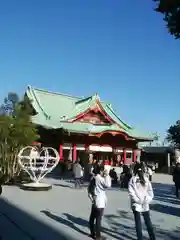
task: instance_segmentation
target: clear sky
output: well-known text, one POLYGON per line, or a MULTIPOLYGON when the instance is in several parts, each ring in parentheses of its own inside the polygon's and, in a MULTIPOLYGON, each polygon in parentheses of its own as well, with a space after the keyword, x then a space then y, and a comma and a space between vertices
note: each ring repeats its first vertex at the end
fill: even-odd
MULTIPOLYGON (((8 0, 0 2, 0 101, 10 91, 16 92, 22 95, 28 84, 40 88, 80 96, 87 96, 98 92, 102 99, 112 103, 121 118, 129 124, 145 131, 158 131, 163 135, 168 127, 180 118, 179 102, 180 84, 180 64, 179 60, 180 42, 168 34, 161 15, 153 11, 154 4, 152 0, 65 0, 8 0)), ((56 108, 61 106, 51 106, 56 108)))

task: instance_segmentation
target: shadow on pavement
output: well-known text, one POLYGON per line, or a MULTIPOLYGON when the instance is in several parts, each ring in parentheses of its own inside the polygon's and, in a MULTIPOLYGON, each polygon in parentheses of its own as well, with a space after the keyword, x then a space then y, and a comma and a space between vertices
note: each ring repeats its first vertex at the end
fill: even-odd
POLYGON ((0 202, 0 210, 1 222, 2 220, 1 225, 0 236, 3 236, 3 239, 10 239, 27 240, 25 239, 32 240, 42 240, 40 239, 47 240, 51 239, 56 240, 75 240, 53 228, 37 219, 26 212, 17 207, 12 204, 7 200, 1 197, 0 202), (4 222, 6 222, 6 229, 2 229, 2 223, 4 226, 4 222), (8 238, 7 234, 10 232, 13 237, 8 238))
POLYGON ((172 240, 178 240, 180 239, 179 235, 180 237, 180 228, 178 228, 172 231, 172 232, 167 230, 157 229, 157 239, 162 239, 167 240, 165 239, 172 240))
MULTIPOLYGON (((135 230, 133 214, 132 213, 120 210, 120 211, 116 212, 119 214, 115 215, 108 215, 104 216, 106 217, 110 227, 113 232, 120 235, 124 239, 137 239, 135 230), (120 222, 117 221, 119 220, 120 222)), ((157 239, 176 240, 180 239, 180 228, 169 230, 162 229, 157 226, 154 226, 156 234, 157 239)), ((146 232, 146 236, 143 237, 143 239, 149 239, 147 233, 146 228, 144 225, 144 229, 146 232)), ((116 239, 121 239, 117 237, 116 239)), ((143 223, 143 218, 142 221, 143 223)))
MULTIPOLYGON (((102 231, 107 237, 111 239, 124 240, 133 240, 137 239, 135 229, 133 217, 132 213, 121 210, 117 212, 117 215, 111 214, 113 215, 105 215, 104 217, 106 220, 108 224, 108 228, 102 227, 102 231)), ((48 211, 42 211, 45 215, 66 226, 67 227, 71 228, 78 232, 84 234, 82 235, 87 235, 88 229, 88 221, 80 217, 77 217, 72 215, 68 213, 64 213, 61 217, 51 213, 48 211), (83 231, 82 228, 83 227, 87 228, 87 232, 83 231)), ((157 239, 176 240, 178 240, 180 235, 180 229, 171 230, 173 231, 161 229, 155 226, 156 233, 157 239)), ((146 234, 143 239, 149 239, 146 234)))
POLYGON ((169 195, 166 195, 162 196, 155 196, 154 200, 161 202, 174 204, 175 205, 179 205, 180 204, 180 200, 178 199, 174 196, 169 195))
MULTIPOLYGON (((84 235, 88 235, 88 233, 82 230, 75 225, 77 223, 71 220, 73 219, 66 218, 68 219, 66 219, 64 218, 56 215, 48 211, 44 210, 40 212, 44 213, 47 217, 48 217, 56 221, 69 228, 71 228, 80 233, 84 235)), ((80 218, 78 218, 78 221, 80 221, 80 225, 79 223, 78 225, 84 226, 84 223, 83 225, 80 218)))
POLYGON ((175 189, 173 185, 171 184, 154 183, 153 184, 154 193, 155 197, 154 200, 156 200, 162 202, 174 204, 176 205, 180 203, 180 201, 176 198, 175 193, 175 189))
POLYGON ((163 196, 168 195, 172 195, 174 194, 173 190, 173 186, 172 184, 156 183, 152 183, 153 189, 155 195, 163 197, 163 196))
MULTIPOLYGON (((66 226, 73 229, 78 232, 84 235, 86 235, 89 233, 88 226, 88 221, 80 217, 77 217, 67 213, 62 214, 62 217, 55 215, 48 211, 42 211, 45 215, 66 226), (87 229, 87 231, 85 231, 81 230, 82 227, 86 227, 87 229)), ((106 234, 109 237, 114 238, 112 239, 124 240, 125 238, 129 240, 133 240, 135 239, 134 226, 133 227, 129 227, 129 226, 125 224, 121 224, 120 229, 120 231, 123 227, 125 231, 119 233, 117 230, 115 224, 113 229, 112 224, 109 229, 104 227, 102 228, 102 232, 106 234), (132 232, 133 230, 133 234, 132 236, 132 232), (134 238, 133 236, 134 234, 134 238)), ((114 216, 112 215, 108 215, 104 217, 106 218, 114 216)), ((122 216, 127 213, 123 211, 122 212, 122 216)), ((121 216, 117 216, 118 219, 121 216)))
POLYGON ((178 217, 180 217, 180 208, 176 205, 179 205, 180 204, 180 200, 176 198, 173 184, 154 183, 153 184, 154 193, 155 197, 154 200, 159 201, 159 203, 152 204, 151 206, 151 210, 166 214, 178 217), (173 204, 174 206, 167 205, 166 203, 173 204))
POLYGON ((166 205, 160 204, 152 204, 151 206, 151 210, 166 214, 178 217, 180 217, 180 208, 166 205))
POLYGON ((52 185, 61 187, 66 188, 70 188, 71 189, 75 187, 65 184, 61 184, 55 183, 52 185))

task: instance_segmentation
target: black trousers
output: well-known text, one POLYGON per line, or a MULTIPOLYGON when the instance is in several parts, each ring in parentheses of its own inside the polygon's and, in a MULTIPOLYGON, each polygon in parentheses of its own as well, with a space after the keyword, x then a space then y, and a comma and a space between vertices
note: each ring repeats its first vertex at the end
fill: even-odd
MULTIPOLYGON (((143 217, 145 222, 145 226, 146 225, 150 240, 153 240, 157 239, 155 237, 154 231, 150 217, 149 211, 145 211, 147 212, 142 212, 143 217)), ((137 240, 142 240, 144 239, 142 233, 141 215, 141 213, 136 211, 135 211, 133 211, 135 220, 136 231, 137 235, 137 240)))
POLYGON ((81 178, 75 178, 75 188, 80 188, 81 184, 81 178))
POLYGON ((97 208, 93 203, 91 210, 90 219, 89 217, 89 222, 90 232, 92 236, 96 236, 97 238, 101 237, 101 223, 104 210, 103 208, 97 208))
POLYGON ((180 184, 176 182, 175 183, 175 193, 177 198, 179 198, 180 184))

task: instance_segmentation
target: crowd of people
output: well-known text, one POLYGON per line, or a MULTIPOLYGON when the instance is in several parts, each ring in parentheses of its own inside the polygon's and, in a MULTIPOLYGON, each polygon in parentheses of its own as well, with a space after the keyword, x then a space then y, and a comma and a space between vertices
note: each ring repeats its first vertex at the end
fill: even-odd
MULTIPOLYGON (((109 172, 112 182, 112 185, 115 185, 119 183, 120 187, 123 188, 128 188, 128 184, 131 177, 132 177, 133 173, 134 164, 130 165, 131 166, 123 165, 123 164, 118 167, 118 173, 117 170, 115 168, 111 168, 109 172)), ((95 168, 103 164, 102 163, 100 160, 99 162, 95 161, 95 163, 90 165, 88 171, 85 171, 85 170, 80 161, 81 160, 79 160, 74 163, 73 168, 72 168, 75 185, 76 188, 80 187, 83 182, 83 179, 91 179, 92 175, 93 177, 93 172, 95 168), (86 173, 86 177, 85 175, 86 173)), ((151 182, 153 173, 152 169, 143 162, 141 164, 144 172, 149 179, 151 182)))
MULTIPOLYGON (((124 167, 125 172, 120 173, 127 175, 126 182, 127 180, 127 185, 130 198, 131 205, 134 216, 137 236, 137 240, 143 240, 142 230, 141 219, 141 214, 142 214, 146 225, 149 236, 151 240, 156 240, 149 212, 149 205, 152 200, 154 195, 151 183, 152 179, 148 173, 147 167, 142 163, 135 163, 132 168, 124 167)), ((93 171, 93 175, 92 175, 88 189, 88 195, 92 203, 91 211, 89 220, 90 236, 93 239, 100 240, 105 239, 101 234, 101 222, 103 215, 103 213, 107 203, 106 190, 107 188, 111 187, 112 181, 110 174, 113 172, 106 170, 103 165, 96 165, 93 171)))
MULTIPOLYGON (((153 199, 154 195, 153 193, 153 189, 151 184, 153 173, 152 169, 143 162, 137 162, 129 166, 123 165, 119 167, 119 173, 117 173, 115 167, 108 170, 103 166, 103 162, 96 162, 89 166, 88 175, 89 184, 88 191, 88 195, 90 199, 92 204, 91 211, 89 219, 90 237, 93 239, 100 240, 105 239, 101 234, 101 222, 106 204, 107 204, 106 189, 110 187, 114 184, 119 184, 120 187, 128 189, 132 211, 134 216, 135 225, 137 236, 137 240, 141 240, 143 239, 141 219, 141 215, 143 216, 145 224, 147 228, 148 233, 151 240, 155 240, 156 239, 150 216, 149 209, 149 205, 153 199)), ((80 161, 76 161, 73 166, 72 170, 75 182, 75 188, 80 188, 83 182, 84 178, 85 170, 80 161)), ((176 196, 179 197, 180 185, 180 162, 177 162, 174 168, 173 173, 173 180, 175 184, 176 196)))

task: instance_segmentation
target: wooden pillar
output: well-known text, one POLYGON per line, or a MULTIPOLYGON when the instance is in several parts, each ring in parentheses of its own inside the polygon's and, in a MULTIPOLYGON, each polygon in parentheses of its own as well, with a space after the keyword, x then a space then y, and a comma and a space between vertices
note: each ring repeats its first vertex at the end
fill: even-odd
POLYGON ((126 149, 123 150, 124 156, 124 164, 126 164, 126 149))
POLYGON ((89 150, 89 144, 85 144, 85 151, 88 152, 89 150))
POLYGON ((77 159, 77 153, 76 144, 73 144, 73 161, 74 163, 77 159))
POLYGON ((170 174, 171 170, 170 156, 170 153, 167 153, 167 164, 168 170, 168 174, 170 174))
POLYGON ((134 150, 136 151, 136 162, 140 163, 141 159, 141 151, 143 150, 139 149, 134 150))
POLYGON ((111 158, 109 161, 109 165, 112 166, 113 164, 113 160, 111 158))
POLYGON ((62 161, 63 159, 63 144, 60 144, 59 147, 59 160, 62 161))
POLYGON ((136 162, 136 150, 134 150, 133 153, 133 162, 136 162))

